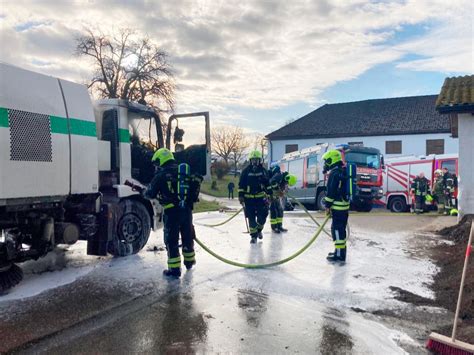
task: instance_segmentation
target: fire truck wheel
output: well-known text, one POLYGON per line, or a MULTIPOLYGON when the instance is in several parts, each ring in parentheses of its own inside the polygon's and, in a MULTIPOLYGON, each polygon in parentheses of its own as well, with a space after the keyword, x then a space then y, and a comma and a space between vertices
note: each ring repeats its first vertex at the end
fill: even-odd
POLYGON ((316 206, 318 210, 323 211, 325 210, 325 207, 324 200, 326 196, 326 191, 322 191, 317 195, 316 200, 316 206))
POLYGON ((392 212, 397 213, 406 212, 407 210, 407 206, 406 202, 404 198, 400 196, 396 196, 391 199, 389 207, 391 211, 392 212))
POLYGON ((108 249, 109 253, 115 256, 124 256, 138 253, 147 243, 151 230, 151 221, 150 216, 145 206, 140 202, 132 200, 125 200, 120 203, 120 214, 117 219, 118 221, 115 235, 113 241, 109 242, 108 249))

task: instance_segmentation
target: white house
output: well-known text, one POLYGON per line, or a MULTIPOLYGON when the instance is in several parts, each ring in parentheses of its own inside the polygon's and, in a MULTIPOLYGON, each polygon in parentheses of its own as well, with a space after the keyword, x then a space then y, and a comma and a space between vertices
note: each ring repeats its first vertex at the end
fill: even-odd
POLYGON ((435 110, 437 95, 420 96, 367 100, 354 102, 331 104, 326 104, 295 121, 267 135, 269 141, 268 152, 268 161, 277 161, 286 153, 312 146, 318 143, 351 144, 361 144, 365 146, 378 148, 386 157, 392 157, 404 155, 453 154, 458 153, 458 138, 452 138, 449 121, 435 110))
POLYGON ((456 123, 453 132, 459 131, 459 175, 458 180, 459 192, 458 196, 460 217, 470 214, 474 215, 474 75, 461 77, 446 78, 436 103, 436 108, 440 113, 450 115, 445 118, 447 122, 456 123))

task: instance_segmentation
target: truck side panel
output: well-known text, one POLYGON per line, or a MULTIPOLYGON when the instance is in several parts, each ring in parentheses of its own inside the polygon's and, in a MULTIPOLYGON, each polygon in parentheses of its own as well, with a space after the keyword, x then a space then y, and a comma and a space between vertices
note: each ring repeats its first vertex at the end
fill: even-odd
POLYGON ((69 139, 67 134, 63 134, 64 126, 54 118, 59 117, 65 117, 65 109, 59 84, 57 79, 0 63, 0 200, 17 198, 67 195, 69 191, 69 139))
POLYGON ((85 86, 62 80, 60 81, 66 104, 70 127, 71 151, 71 194, 93 193, 98 191, 98 145, 96 123, 92 104, 85 86))

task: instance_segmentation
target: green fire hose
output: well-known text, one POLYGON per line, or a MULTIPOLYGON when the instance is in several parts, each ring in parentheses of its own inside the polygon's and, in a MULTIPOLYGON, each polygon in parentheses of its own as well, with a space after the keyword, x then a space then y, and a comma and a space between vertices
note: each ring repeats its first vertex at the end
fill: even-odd
POLYGON ((312 243, 316 240, 322 231, 325 225, 331 217, 326 215, 326 217, 318 228, 316 232, 310 240, 299 250, 290 256, 284 259, 275 262, 264 264, 248 264, 236 262, 225 258, 219 255, 211 250, 196 237, 194 238, 197 244, 199 245, 210 254, 221 261, 230 265, 236 266, 238 267, 254 269, 271 267, 283 264, 295 258, 301 254, 310 247, 312 243))

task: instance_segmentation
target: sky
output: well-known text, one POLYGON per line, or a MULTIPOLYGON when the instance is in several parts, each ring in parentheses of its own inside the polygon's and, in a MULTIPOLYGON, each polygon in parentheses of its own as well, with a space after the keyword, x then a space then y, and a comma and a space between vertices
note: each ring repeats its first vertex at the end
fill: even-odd
POLYGON ((445 77, 473 74, 474 53, 473 36, 474 0, 409 0, 403 1, 317 0, 240 0, 106 1, 92 0, 46 1, 0 0, 0 60, 20 67, 82 83, 91 76, 91 64, 87 59, 74 56, 75 39, 88 28, 109 32, 130 28, 149 37, 169 54, 177 86, 176 113, 210 111, 212 126, 239 125, 249 132, 269 133, 325 104, 378 98, 438 94, 445 77))

